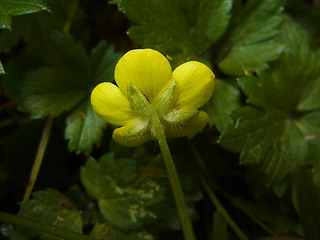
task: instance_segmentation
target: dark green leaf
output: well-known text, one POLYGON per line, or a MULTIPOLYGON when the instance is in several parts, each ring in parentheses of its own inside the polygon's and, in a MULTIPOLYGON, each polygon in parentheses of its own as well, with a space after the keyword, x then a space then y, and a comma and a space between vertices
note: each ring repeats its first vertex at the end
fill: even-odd
POLYGON ((89 154, 92 150, 94 146, 99 144, 103 136, 103 131, 106 126, 106 122, 101 119, 93 110, 91 105, 89 99, 84 101, 68 116, 67 121, 67 127, 65 131, 65 136, 69 141, 69 151, 74 151, 77 153, 82 153, 89 154))
MULTIPOLYGON (((71 10, 74 1, 57 0, 46 0, 46 4, 51 11, 43 11, 36 14, 32 14, 24 15, 13 18, 12 25, 12 30, 5 29, 0 36, 1 48, 2 50, 7 51, 13 46, 15 45, 22 39, 27 43, 27 47, 38 53, 39 46, 43 46, 47 41, 53 31, 61 31, 63 28, 65 23, 67 22, 68 14, 71 10)), ((79 7, 75 13, 75 20, 72 25, 73 28, 77 28, 83 17, 84 16, 79 7)))
POLYGON ((154 240, 153 236, 148 233, 144 231, 140 232, 126 233, 120 231, 113 227, 109 224, 105 223, 101 224, 97 223, 94 227, 90 234, 90 236, 96 238, 94 239, 109 240, 119 239, 124 240, 154 240))
POLYGON ((1 0, 0 3, 0 28, 10 28, 11 26, 11 20, 10 16, 14 16, 32 13, 48 9, 42 0, 31 0, 27 1, 23 0, 1 0))
POLYGON ((298 129, 299 124, 289 119, 285 114, 280 111, 276 110, 265 112, 260 111, 251 107, 244 107, 234 112, 235 121, 235 125, 227 130, 221 137, 220 142, 221 145, 233 151, 241 151, 240 158, 240 163, 245 164, 259 164, 267 176, 270 183, 277 184, 281 182, 290 173, 294 172, 300 161, 306 153, 308 148, 303 133, 298 129))
POLYGON ((230 0, 203 0, 199 1, 195 0, 186 1, 154 0, 132 1, 128 0, 114 0, 113 3, 118 3, 119 7, 134 24, 129 30, 129 36, 136 42, 144 47, 150 47, 158 50, 165 54, 169 55, 175 65, 190 59, 197 59, 199 53, 205 50, 223 34, 229 22, 229 14, 232 4, 230 0))
POLYGON ((105 41, 101 41, 97 46, 97 47, 92 50, 90 59, 92 67, 92 70, 94 74, 94 85, 96 85, 102 82, 108 81, 109 82, 113 82, 114 80, 113 74, 115 66, 120 57, 120 54, 116 53, 113 48, 108 45, 105 41))
POLYGON ((214 93, 211 100, 205 107, 205 109, 209 116, 209 122, 210 126, 215 125, 220 132, 224 132, 228 125, 233 123, 231 116, 232 111, 240 107, 241 105, 240 92, 237 86, 231 82, 225 81, 216 78, 216 83, 214 93))
MULTIPOLYGON (((23 216, 50 224, 54 227, 54 226, 58 226, 75 232, 82 233, 82 222, 80 212, 70 201, 67 197, 58 191, 49 189, 50 190, 35 192, 33 195, 33 199, 20 203, 21 209, 19 215, 23 216)), ((35 239, 35 237, 40 237, 44 240, 53 240, 60 239, 46 234, 36 233, 21 227, 17 227, 8 234, 14 239, 23 239, 27 240, 31 239, 35 239)))
POLYGON ((295 27, 291 22, 287 21, 282 28, 282 37, 285 41, 288 47, 282 57, 272 65, 272 70, 258 74, 258 77, 244 77, 239 79, 240 86, 248 97, 247 102, 257 108, 247 106, 233 113, 234 125, 228 128, 222 135, 220 140, 222 145, 233 151, 240 152, 240 162, 246 164, 258 164, 268 177, 268 182, 272 184, 279 184, 290 174, 294 173, 301 162, 308 163, 315 167, 319 168, 319 163, 313 158, 319 155, 319 151, 315 151, 320 145, 318 139, 320 136, 319 125, 314 123, 319 119, 318 114, 313 122, 304 118, 305 112, 299 112, 299 105, 302 110, 312 110, 319 106, 317 90, 312 90, 318 88, 320 72, 319 59, 319 53, 312 51, 308 45, 308 40, 304 32, 295 27), (300 105, 301 101, 304 105, 300 105))
POLYGON ((114 159, 113 155, 108 154, 102 157, 98 163, 92 158, 88 160, 84 168, 81 169, 81 178, 84 185, 90 195, 98 200, 99 207, 104 219, 116 227, 124 231, 140 229, 145 221, 151 222, 157 217, 147 208, 162 200, 160 186, 154 181, 150 179, 145 179, 136 183, 134 181, 137 177, 135 161, 128 159, 114 159))
POLYGON ((53 67, 43 67, 39 69, 28 73, 25 78, 20 84, 20 88, 22 92, 22 100, 19 109, 22 111, 31 113, 31 118, 40 118, 48 116, 55 117, 66 111, 70 110, 72 108, 88 94, 89 86, 75 75, 71 72, 67 72, 53 67))
POLYGON ((260 71, 266 69, 268 66, 268 62, 276 59, 282 51, 283 45, 273 39, 278 31, 278 27, 283 18, 281 14, 283 0, 268 0, 264 1, 256 0, 249 0, 241 11, 233 24, 235 26, 227 47, 228 52, 219 64, 219 68, 224 72, 231 75, 246 75, 252 72, 260 71))

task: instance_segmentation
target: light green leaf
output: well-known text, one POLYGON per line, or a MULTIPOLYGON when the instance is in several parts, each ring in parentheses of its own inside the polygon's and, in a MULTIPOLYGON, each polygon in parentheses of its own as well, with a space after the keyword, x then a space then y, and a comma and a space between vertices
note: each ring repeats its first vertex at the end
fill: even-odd
MULTIPOLYGON (((82 233, 82 222, 80 212, 66 196, 59 192, 55 190, 47 189, 49 190, 36 192, 33 195, 33 199, 26 201, 20 203, 21 209, 19 215, 47 223, 53 226, 58 226, 75 232, 82 233)), ((39 233, 34 232, 22 227, 15 227, 8 235, 13 239, 22 239, 29 240, 39 238, 43 240, 55 240, 60 239, 50 235, 39 233)))
POLYGON ((157 216, 147 208, 162 200, 160 186, 154 181, 148 178, 134 184, 134 181, 137 177, 135 161, 128 159, 114 159, 113 155, 109 155, 105 155, 97 162, 92 158, 88 160, 84 168, 81 169, 81 179, 85 187, 90 195, 98 200, 99 207, 104 219, 116 227, 124 231, 141 229, 145 221, 151 223, 157 216))
POLYGON ((103 131, 107 124, 94 112, 90 103, 89 99, 86 99, 68 116, 67 121, 67 127, 65 131, 65 138, 70 141, 68 145, 69 151, 74 151, 77 153, 82 153, 89 154, 92 150, 94 146, 100 143, 103 136, 103 131))
POLYGON ((215 125, 220 132, 223 132, 227 128, 229 124, 234 124, 231 115, 232 111, 240 107, 241 105, 241 100, 240 91, 238 87, 230 81, 220 80, 222 79, 216 79, 216 83, 214 93, 209 103, 205 106, 205 110, 209 116, 209 126, 215 125))
POLYGON ((0 28, 9 28, 10 30, 11 24, 11 20, 10 16, 14 16, 32 13, 48 9, 42 0, 27 0, 29 1, 21 0, 1 0, 0 3, 0 28))
POLYGON ((235 27, 231 34, 231 37, 226 47, 228 52, 219 64, 219 68, 225 73, 232 75, 246 75, 250 73, 265 70, 268 66, 268 62, 276 59, 283 50, 283 46, 272 38, 278 33, 278 28, 283 18, 281 12, 282 10, 283 0, 267 0, 263 1, 257 0, 249 0, 236 18, 233 23, 235 27))

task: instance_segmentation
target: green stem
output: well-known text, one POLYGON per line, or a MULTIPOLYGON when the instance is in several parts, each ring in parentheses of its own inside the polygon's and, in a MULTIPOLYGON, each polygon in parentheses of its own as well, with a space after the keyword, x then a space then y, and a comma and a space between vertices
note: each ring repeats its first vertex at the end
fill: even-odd
POLYGON ((278 234, 271 229, 256 217, 238 204, 234 197, 231 196, 222 189, 218 187, 218 186, 214 184, 202 158, 196 148, 192 145, 190 145, 190 148, 194 157, 200 169, 201 175, 203 174, 206 182, 209 186, 212 192, 217 189, 225 197, 236 207, 244 213, 250 218, 264 230, 272 236, 277 238, 278 234))
POLYGON ((63 32, 67 33, 69 32, 75 15, 78 5, 78 0, 73 0, 73 2, 72 2, 70 10, 69 10, 67 18, 65 23, 63 27, 63 32))
POLYGON ((248 238, 246 236, 234 221, 229 215, 226 210, 220 202, 210 187, 207 183, 204 177, 200 174, 199 174, 203 185, 208 195, 212 202, 215 206, 218 212, 223 216, 225 220, 234 231, 241 240, 248 240, 248 238))
POLYGON ((44 155, 47 145, 51 131, 53 123, 53 119, 48 119, 44 128, 42 136, 39 145, 38 149, 33 166, 29 179, 29 180, 23 199, 24 201, 29 199, 31 194, 38 175, 40 168, 41 167, 44 155))
POLYGON ((165 137, 164 130, 157 113, 153 113, 152 118, 152 124, 155 132, 155 136, 159 143, 160 149, 161 150, 171 185, 178 212, 180 219, 185 240, 195 240, 195 237, 188 209, 183 192, 179 178, 176 169, 172 156, 165 137))
POLYGON ((7 213, 3 212, 0 212, 0 222, 5 222, 7 223, 20 225, 31 229, 40 232, 68 240, 93 240, 93 238, 84 235, 79 233, 67 230, 58 226, 48 224, 41 222, 43 221, 38 221, 17 215, 7 213))

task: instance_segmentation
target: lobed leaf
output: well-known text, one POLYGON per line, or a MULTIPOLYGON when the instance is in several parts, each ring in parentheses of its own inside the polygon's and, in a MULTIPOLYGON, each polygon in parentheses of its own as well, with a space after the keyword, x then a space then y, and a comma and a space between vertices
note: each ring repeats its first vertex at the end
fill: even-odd
POLYGON ((67 121, 67 126, 65 132, 65 137, 69 142, 68 146, 70 151, 74 151, 78 153, 84 152, 87 156, 92 150, 94 145, 98 145, 101 141, 103 136, 103 132, 106 127, 107 123, 100 118, 94 111, 90 103, 89 99, 86 99, 68 116, 67 121))
MULTIPOLYGON (((320 72, 319 63, 319 51, 313 52, 308 46, 308 39, 305 34, 287 20, 282 29, 282 36, 288 47, 282 57, 272 65, 272 70, 261 73, 256 77, 244 77, 239 79, 239 85, 248 97, 247 102, 252 106, 246 106, 233 112, 234 124, 228 127, 221 137, 220 142, 223 146, 233 151, 240 152, 240 162, 246 164, 256 164, 261 168, 268 178, 267 182, 274 185, 282 183, 289 176, 296 172, 300 163, 309 164, 318 170, 319 164, 314 158, 319 155, 320 140, 320 129, 317 123, 320 119, 318 112, 318 91, 312 88, 318 89, 320 72)), ((315 178, 320 179, 318 173, 315 178)))
MULTIPOLYGON (((67 197, 63 194, 55 190, 49 189, 45 191, 34 192, 33 199, 19 203, 21 208, 19 215, 47 223, 52 225, 52 227, 58 226, 75 232, 82 233, 82 222, 80 212, 67 197)), ((25 228, 21 227, 17 227, 8 232, 9 236, 13 239, 22 239, 26 240, 38 238, 45 240, 54 240, 59 238, 49 235, 41 233, 34 232, 25 228)))
POLYGON ((228 0, 203 0, 199 1, 195 0, 188 1, 152 0, 135 1, 123 0, 113 0, 112 3, 118 3, 119 9, 125 13, 126 15, 135 25, 130 28, 128 32, 129 36, 136 42, 144 47, 150 47, 156 49, 169 56, 172 61, 176 65, 190 59, 197 59, 199 54, 205 50, 221 36, 228 26, 230 15, 229 15, 232 5, 232 1, 228 0))
POLYGON ((219 64, 219 68, 225 73, 232 75, 246 75, 250 73, 264 70, 268 68, 268 62, 276 59, 283 50, 283 45, 273 39, 278 32, 278 28, 283 18, 281 12, 282 10, 283 0, 268 0, 264 1, 256 0, 251 0, 246 3, 243 9, 238 10, 238 15, 235 19, 232 26, 234 29, 231 34, 230 39, 226 47, 228 51, 219 64))
POLYGON ((81 179, 85 187, 90 195, 98 200, 98 204, 101 212, 105 220, 110 223, 115 227, 124 231, 141 229, 145 221, 151 221, 157 217, 147 208, 151 206, 162 199, 160 186, 157 183, 150 179, 145 179, 142 181, 135 183, 134 181, 137 177, 135 161, 128 159, 114 159, 113 154, 107 154, 100 158, 99 163, 90 157, 86 164, 81 170, 81 179))
POLYGON ((214 94, 209 102, 205 107, 205 109, 209 116, 209 126, 215 125, 220 132, 224 132, 228 125, 233 123, 231 115, 232 111, 233 111, 241 106, 241 102, 240 91, 238 87, 230 81, 226 81, 221 79, 216 79, 214 94))

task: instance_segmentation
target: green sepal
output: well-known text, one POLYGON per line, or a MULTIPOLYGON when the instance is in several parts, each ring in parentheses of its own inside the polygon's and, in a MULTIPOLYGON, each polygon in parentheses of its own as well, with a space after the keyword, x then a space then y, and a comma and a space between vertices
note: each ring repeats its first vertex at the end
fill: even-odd
POLYGON ((172 125, 179 125, 183 124, 187 121, 190 120, 199 114, 199 111, 197 110, 190 110, 178 109, 174 109, 168 113, 164 115, 163 114, 163 119, 168 123, 172 125))
POLYGON ((153 105, 154 105, 155 109, 157 109, 160 114, 164 114, 170 110, 175 102, 176 102, 177 97, 176 92, 177 81, 175 80, 173 80, 169 86, 156 98, 153 105))
POLYGON ((150 120, 146 118, 137 118, 132 121, 126 125, 122 127, 115 129, 113 133, 113 139, 117 142, 123 145, 130 147, 135 147, 140 145, 153 139, 150 134, 149 128, 150 120))
POLYGON ((136 86, 131 83, 130 83, 127 90, 128 92, 129 101, 131 106, 135 112, 147 115, 150 115, 151 111, 152 111, 151 106, 151 105, 143 94, 136 86))

